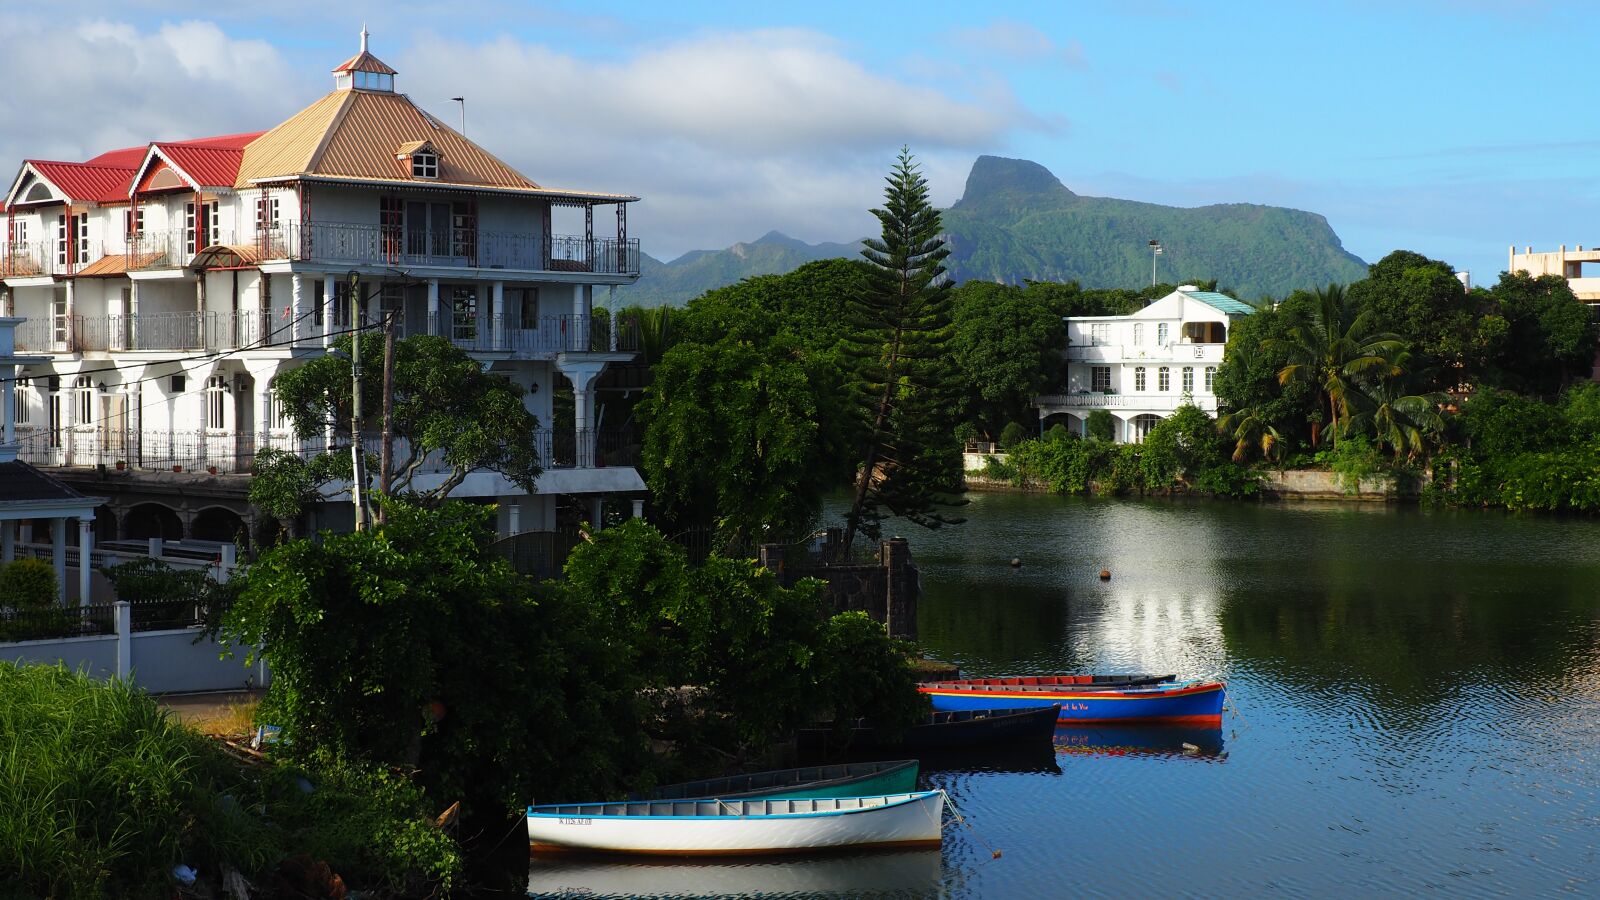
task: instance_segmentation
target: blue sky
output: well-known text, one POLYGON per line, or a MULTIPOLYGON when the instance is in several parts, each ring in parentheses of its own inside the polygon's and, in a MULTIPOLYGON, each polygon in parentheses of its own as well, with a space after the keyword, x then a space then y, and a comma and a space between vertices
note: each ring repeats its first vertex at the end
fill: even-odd
POLYGON ((867 233, 882 174, 902 142, 923 158, 938 202, 953 202, 974 157, 986 153, 1035 159, 1077 192, 1186 206, 1255 201, 1323 213, 1351 251, 1370 261, 1399 246, 1442 258, 1487 283, 1504 267, 1507 245, 1600 244, 1600 199, 1585 166, 1600 148, 1600 131, 1584 102, 1593 70, 1583 5, 1485 0, 1318 3, 1079 2, 984 4, 549 3, 277 0, 269 11, 210 3, 86 1, 64 12, 51 5, 0 1, 0 35, 12 55, 7 70, 67 73, 15 82, 0 98, 0 166, 28 157, 67 157, 157 138, 269 127, 329 89, 327 70, 352 51, 363 20, 373 33, 373 50, 401 71, 398 87, 441 116, 454 116, 453 95, 468 97, 468 134, 542 183, 634 192, 644 197, 630 222, 657 258, 753 238, 773 228, 810 241, 851 239, 867 233))

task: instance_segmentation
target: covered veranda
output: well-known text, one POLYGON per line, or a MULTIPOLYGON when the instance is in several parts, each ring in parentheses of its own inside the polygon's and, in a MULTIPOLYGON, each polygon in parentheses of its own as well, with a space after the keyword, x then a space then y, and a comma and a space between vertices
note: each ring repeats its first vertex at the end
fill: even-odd
POLYGON ((14 317, 0 317, 0 563, 10 564, 15 559, 20 527, 30 529, 35 521, 48 521, 51 534, 52 560, 57 577, 59 598, 63 606, 67 600, 67 523, 76 519, 79 532, 77 567, 79 604, 88 605, 92 575, 93 523, 97 507, 105 501, 83 495, 62 482, 17 459, 15 382, 21 366, 47 362, 45 357, 16 355, 15 348, 15 329, 25 319, 14 317))

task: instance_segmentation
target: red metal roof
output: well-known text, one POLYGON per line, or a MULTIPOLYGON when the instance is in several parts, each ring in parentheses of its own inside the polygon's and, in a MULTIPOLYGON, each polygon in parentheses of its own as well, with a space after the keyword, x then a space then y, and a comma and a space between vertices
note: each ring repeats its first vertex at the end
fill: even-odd
POLYGON ((236 179, 243 152, 242 148, 230 148, 183 143, 179 144, 158 143, 151 145, 199 186, 231 187, 236 179))
POLYGON ((56 161, 28 160, 34 169, 74 201, 113 202, 126 200, 130 183, 136 171, 133 167, 97 165, 56 161))
POLYGON ((147 151, 147 146, 141 146, 125 148, 105 152, 84 162, 85 165, 92 165, 133 168, 137 168, 147 151))

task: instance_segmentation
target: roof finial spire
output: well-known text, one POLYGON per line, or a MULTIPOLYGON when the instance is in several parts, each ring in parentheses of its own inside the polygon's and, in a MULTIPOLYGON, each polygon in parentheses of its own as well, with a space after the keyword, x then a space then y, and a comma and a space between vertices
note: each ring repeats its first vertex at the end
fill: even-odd
POLYGON ((368 52, 368 41, 369 35, 364 21, 360 37, 360 48, 361 52, 368 52))

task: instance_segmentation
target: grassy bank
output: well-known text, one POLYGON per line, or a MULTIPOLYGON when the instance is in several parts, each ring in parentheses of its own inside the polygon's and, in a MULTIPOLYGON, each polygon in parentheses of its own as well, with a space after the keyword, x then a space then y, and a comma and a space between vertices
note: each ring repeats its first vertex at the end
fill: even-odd
POLYGON ((173 866, 188 865, 214 886, 229 869, 271 893, 297 888, 297 873, 323 862, 350 887, 363 887, 380 895, 424 894, 436 886, 448 886, 461 865, 454 843, 426 820, 420 794, 403 779, 384 772, 345 766, 331 760, 320 766, 295 769, 264 763, 246 766, 222 751, 214 742, 178 724, 148 696, 122 682, 100 682, 61 668, 0 663, 0 846, 0 897, 173 897, 173 866))

